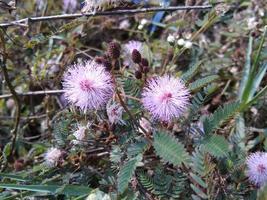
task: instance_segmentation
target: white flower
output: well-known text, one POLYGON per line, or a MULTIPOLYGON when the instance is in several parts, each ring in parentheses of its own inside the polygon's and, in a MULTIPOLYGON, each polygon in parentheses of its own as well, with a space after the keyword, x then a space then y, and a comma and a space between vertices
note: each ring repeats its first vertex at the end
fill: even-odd
POLYGON ((144 26, 141 24, 139 24, 137 28, 139 29, 137 30, 142 30, 144 26))
POLYGON ((48 167, 55 167, 58 163, 62 157, 62 151, 58 149, 53 147, 54 148, 50 148, 46 153, 44 157, 45 163, 48 167))
POLYGON ((124 124, 124 121, 122 120, 122 116, 124 109, 122 106, 116 103, 111 104, 110 102, 107 106, 107 112, 108 118, 112 125, 113 124, 124 124))
POLYGON ((250 17, 252 18, 248 18, 247 21, 247 25, 249 30, 255 29, 258 24, 258 22, 257 22, 255 17, 250 17))
POLYGON ((140 24, 144 26, 145 25, 149 22, 148 21, 147 19, 142 19, 140 23, 140 24))
POLYGON ((130 27, 130 23, 128 19, 124 19, 126 20, 121 21, 119 25, 119 29, 128 29, 130 27))
POLYGON ((76 144, 81 144, 86 137, 86 127, 84 126, 79 125, 78 128, 73 134, 74 135, 76 139, 74 141, 73 139, 73 144, 78 145, 76 144))
POLYGON ((175 37, 172 35, 168 35, 167 40, 169 43, 174 43, 175 41, 175 37))
POLYGON ((184 47, 189 49, 190 48, 191 48, 193 44, 192 43, 191 41, 187 40, 186 42, 185 40, 184 47))
POLYGON ((189 32, 188 32, 184 34, 184 38, 188 40, 191 38, 192 34, 189 32))
POLYGON ((178 40, 177 43, 179 46, 183 46, 185 44, 185 40, 181 38, 181 39, 178 40))

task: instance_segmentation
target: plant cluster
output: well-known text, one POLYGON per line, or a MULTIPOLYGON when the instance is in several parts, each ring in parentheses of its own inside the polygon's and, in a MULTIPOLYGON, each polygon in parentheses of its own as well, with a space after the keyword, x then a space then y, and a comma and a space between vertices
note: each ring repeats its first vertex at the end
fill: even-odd
MULTIPOLYGON (((252 2, 243 0, 237 3, 233 1, 218 4, 211 1, 198 1, 202 4, 209 3, 213 6, 210 10, 199 10, 149 13, 131 15, 102 16, 101 12, 128 8, 137 9, 155 6, 177 6, 177 1, 145 1, 85 0, 80 9, 76 0, 63 0, 60 4, 49 0, 36 0, 35 3, 20 2, 16 5, 4 4, 12 12, 2 16, 0 20, 11 21, 13 16, 27 17, 30 11, 43 15, 52 15, 59 10, 65 13, 92 12, 95 16, 68 20, 31 22, 30 18, 26 25, 14 24, 10 27, 0 27, 2 85, 0 99, 0 146, 1 150, 0 199, 85 199, 89 200, 136 199, 267 199, 267 148, 266 91, 267 49, 266 45, 267 27, 266 6, 263 1, 252 2), (254 18, 250 17, 251 12, 254 12, 254 18), (14 8, 16 13, 12 14, 14 8)), ((195 2, 183 1, 184 5, 193 6, 195 2)))

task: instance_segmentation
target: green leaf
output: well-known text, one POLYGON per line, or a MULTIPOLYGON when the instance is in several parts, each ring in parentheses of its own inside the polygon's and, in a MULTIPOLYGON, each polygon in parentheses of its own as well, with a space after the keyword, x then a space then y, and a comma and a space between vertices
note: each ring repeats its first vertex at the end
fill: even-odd
POLYGON ((167 133, 154 132, 154 140, 153 145, 155 149, 157 155, 161 157, 165 162, 171 163, 177 166, 181 165, 183 163, 187 163, 189 158, 189 156, 184 147, 182 143, 181 143, 175 138, 167 133))
POLYGON ((267 67, 267 63, 264 63, 261 68, 260 70, 255 77, 250 91, 249 94, 248 100, 250 101, 252 99, 259 87, 261 82, 264 77, 266 73, 267 67))
POLYGON ((190 81, 197 73, 200 67, 203 62, 204 61, 200 61, 196 63, 187 70, 181 77, 182 80, 186 83, 190 81))
POLYGON ((190 91, 196 91, 204 87, 210 83, 214 81, 220 77, 216 75, 211 75, 206 77, 205 77, 197 80, 190 84, 189 87, 190 91))
MULTIPOLYGON (((11 189, 18 190, 22 190, 35 192, 44 193, 48 193, 55 194, 57 190, 58 190, 63 187, 59 185, 26 185, 8 184, 0 184, 0 188, 11 189)), ((67 185, 66 184, 60 194, 68 195, 73 196, 78 196, 82 195, 89 194, 91 190, 89 187, 85 186, 67 185)))
POLYGON ((0 177, 5 178, 12 179, 10 180, 23 181, 29 181, 29 179, 25 179, 23 176, 8 174, 4 173, 0 173, 0 177))
POLYGON ((131 159, 124 164, 121 168, 118 174, 118 190, 121 195, 125 190, 126 190, 131 179, 134 173, 137 166, 140 162, 142 160, 142 156, 140 155, 138 155, 138 156, 132 159, 131 159))
POLYGON ((249 39, 248 47, 246 55, 246 61, 244 67, 242 79, 240 85, 239 91, 239 95, 238 95, 240 100, 241 100, 243 95, 244 91, 245 88, 249 77, 251 66, 251 58, 252 50, 253 38, 251 35, 249 39))
POLYGON ((239 112, 240 107, 240 103, 238 102, 234 102, 232 103, 226 104, 222 107, 220 107, 210 116, 205 118, 203 123, 204 127, 204 131, 206 134, 210 134, 225 122, 235 115, 238 111, 239 112))
POLYGON ((11 153, 11 143, 10 142, 6 144, 3 150, 3 156, 6 161, 8 157, 11 153))
POLYGON ((190 186, 196 194, 202 198, 203 199, 208 199, 208 196, 200 189, 196 186, 192 184, 190 184, 190 186))
POLYGON ((227 156, 230 149, 229 148, 229 144, 225 138, 223 136, 214 134, 215 135, 210 136, 206 136, 202 142, 204 150, 208 153, 209 153, 214 156, 218 158, 225 157, 227 156))

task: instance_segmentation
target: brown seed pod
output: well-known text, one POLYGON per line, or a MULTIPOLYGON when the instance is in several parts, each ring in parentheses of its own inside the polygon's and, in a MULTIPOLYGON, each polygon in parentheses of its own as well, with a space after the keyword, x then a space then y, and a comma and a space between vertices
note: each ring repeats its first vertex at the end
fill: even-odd
POLYGON ((148 60, 146 58, 142 58, 141 61, 142 66, 148 66, 149 64, 148 60))
POLYGON ((138 70, 139 71, 135 71, 135 75, 136 79, 141 79, 142 77, 142 72, 138 70))
POLYGON ((110 42, 108 46, 107 52, 110 58, 111 57, 113 59, 118 59, 120 56, 120 47, 119 43, 115 42, 110 42))
POLYGON ((138 64, 139 63, 141 62, 142 57, 140 53, 137 49, 134 49, 132 52, 132 58, 133 62, 138 64))

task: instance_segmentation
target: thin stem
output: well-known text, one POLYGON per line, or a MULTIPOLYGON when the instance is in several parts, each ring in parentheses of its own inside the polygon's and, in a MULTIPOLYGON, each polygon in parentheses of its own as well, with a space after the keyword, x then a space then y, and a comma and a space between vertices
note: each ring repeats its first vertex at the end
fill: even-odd
POLYGON ((0 30, 0 35, 2 50, 4 52, 1 52, 2 56, 1 65, 2 71, 7 85, 11 93, 16 105, 16 112, 14 126, 13 130, 11 132, 13 136, 12 142, 11 145, 11 155, 15 154, 14 153, 16 140, 17 138, 18 128, 20 120, 21 112, 20 114, 21 106, 21 105, 19 97, 13 86, 9 77, 8 72, 6 65, 7 57, 5 44, 5 40, 4 35, 2 30, 0 30))
POLYGON ((204 5, 202 6, 183 6, 163 7, 155 7, 147 8, 129 9, 115 10, 111 11, 107 11, 92 13, 84 13, 68 14, 56 15, 48 16, 34 17, 30 17, 14 21, 3 23, 0 24, 0 27, 20 26, 24 26, 31 22, 31 23, 43 21, 50 21, 66 19, 73 19, 83 17, 104 16, 117 15, 121 15, 125 14, 127 15, 131 15, 139 13, 145 13, 163 11, 167 11, 188 10, 208 10, 212 8, 212 5, 204 5))
MULTIPOLYGON (((43 91, 33 91, 22 93, 17 93, 18 96, 28 96, 43 95, 55 95, 59 94, 64 93, 64 90, 45 90, 43 91)), ((12 94, 3 94, 5 95, 0 95, 0 99, 3 99, 12 97, 12 94)))

